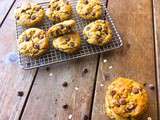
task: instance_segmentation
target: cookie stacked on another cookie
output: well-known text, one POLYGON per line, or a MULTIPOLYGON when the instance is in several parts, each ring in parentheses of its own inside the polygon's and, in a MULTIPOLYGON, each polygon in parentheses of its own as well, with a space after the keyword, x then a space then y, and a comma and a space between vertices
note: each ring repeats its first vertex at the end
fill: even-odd
POLYGON ((89 24, 84 28, 83 33, 87 39, 87 42, 90 44, 99 46, 103 46, 110 42, 112 38, 112 30, 110 29, 109 22, 108 22, 104 20, 97 20, 89 24))
POLYGON ((48 8, 46 12, 46 14, 50 20, 57 23, 57 22, 61 22, 70 18, 72 14, 72 7, 70 3, 66 0, 51 0, 48 6, 48 8))
POLYGON ((106 94, 105 100, 106 112, 108 116, 112 119, 117 120, 134 120, 137 118, 146 110, 148 102, 148 97, 147 92, 146 92, 141 84, 132 80, 125 78, 120 78, 122 77, 115 79, 108 87, 106 94))
POLYGON ((101 0, 79 0, 76 7, 76 10, 79 16, 84 19, 89 20, 94 20, 100 18, 102 15, 102 9, 101 0))
POLYGON ((80 36, 78 32, 73 32, 74 26, 75 28, 76 22, 73 20, 67 20, 65 21, 64 21, 60 23, 54 25, 50 28, 49 29, 47 33, 50 39, 51 38, 53 41, 53 47, 56 49, 61 50, 59 51, 67 53, 69 54, 74 53, 80 49, 81 44, 81 40, 80 36))
POLYGON ((30 27, 35 25, 41 22, 43 19, 45 15, 45 11, 44 10, 39 4, 28 3, 24 5, 17 9, 16 8, 15 17, 17 21, 17 24, 20 25, 24 26, 25 27, 30 27))

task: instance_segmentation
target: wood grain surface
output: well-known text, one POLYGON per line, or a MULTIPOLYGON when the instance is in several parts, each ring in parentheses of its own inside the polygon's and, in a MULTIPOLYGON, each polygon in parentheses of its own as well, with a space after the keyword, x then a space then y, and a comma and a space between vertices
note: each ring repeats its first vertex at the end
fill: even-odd
POLYGON ((83 120, 83 119, 85 115, 89 116, 91 108, 92 102, 92 95, 94 87, 94 83, 95 79, 97 63, 97 56, 91 56, 89 57, 84 58, 77 60, 71 61, 71 62, 54 65, 51 67, 49 71, 47 71, 44 69, 40 69, 35 80, 35 82, 25 109, 22 118, 22 120, 51 120, 49 119, 56 120, 68 120, 69 116, 72 115, 72 120, 83 120), (65 81, 69 84, 68 85, 67 87, 63 87, 62 85, 65 81), (63 105, 67 104, 69 109, 65 109, 64 110, 63 105))
POLYGON ((7 16, 7 15, 12 7, 15 1, 16 0, 1 0, 0 3, 0 28, 3 22, 7 16))
POLYGON ((110 11, 123 38, 124 42, 124 47, 118 50, 113 51, 102 55, 100 61, 96 85, 96 89, 94 99, 92 116, 92 120, 105 120, 109 120, 109 118, 107 119, 105 113, 105 109, 104 105, 105 101, 105 96, 106 88, 111 81, 113 79, 117 77, 125 77, 139 81, 141 83, 147 83, 146 88, 149 94, 149 105, 148 110, 140 120, 145 120, 150 117, 154 120, 158 120, 157 97, 156 90, 152 90, 148 88, 148 84, 154 84, 156 87, 155 65, 154 42, 153 34, 152 11, 152 7, 151 9, 152 4, 150 0, 115 0, 109 2, 110 11), (107 61, 105 64, 103 61, 105 58, 107 61))
MULTIPOLYGON (((149 109, 145 113, 141 120, 145 120, 150 117, 154 120, 159 120, 158 115, 158 103, 157 99, 160 98, 160 92, 157 98, 158 91, 160 87, 160 62, 160 51, 160 22, 159 24, 160 16, 160 0, 115 0, 109 1, 109 6, 111 14, 124 41, 124 47, 120 49, 105 53, 100 58, 96 55, 68 62, 50 66, 50 69, 43 68, 25 71, 19 67, 15 61, 16 41, 14 14, 14 9, 24 1, 20 0, 16 0, 11 10, 10 9, 14 1, 15 0, 0 0, 0 21, 1 25, 0 34, 0 38, 1 42, 0 47, 0 120, 17 120, 21 119, 24 120, 68 120, 69 115, 74 120, 83 120, 84 116, 88 116, 93 120, 109 120, 109 118, 105 115, 104 100, 106 88, 111 81, 113 79, 120 76, 134 79, 142 83, 147 83, 146 87, 145 87, 149 94, 149 109), (152 83, 157 89, 152 90, 147 86, 152 83), (20 97, 17 92, 21 90, 24 94, 20 97), (62 85, 66 81, 68 84, 67 88, 62 86, 62 85), (69 105, 67 109, 62 108, 65 104, 69 105), (84 72, 85 67, 87 69, 85 73, 84 72), (152 4, 153 6, 153 15, 152 12, 152 4), (155 55, 154 49, 157 51, 155 55), (156 74, 157 76, 157 83, 156 80, 156 74), (104 58, 106 61, 104 64, 104 58), (157 70, 155 67, 157 64, 157 70)), ((45 2, 49 0, 31 0, 34 2, 45 2)))
MULTIPOLYGON (((158 86, 158 91, 160 91, 160 1, 158 0, 153 0, 153 9, 154 23, 154 29, 155 43, 156 57, 156 63, 157 77, 157 83, 159 87, 158 86)), ((158 92, 159 107, 160 108, 160 92, 158 92)), ((159 111, 159 118, 160 116, 160 110, 159 111)))
POLYGON ((16 40, 15 23, 13 13, 14 9, 12 9, 1 28, 0 29, 0 38, 1 42, 0 47, 0 120, 18 120, 20 114, 24 104, 32 83, 36 70, 33 70, 25 71, 21 68, 20 68, 16 62, 14 62, 16 58, 15 56, 16 46, 16 40), (22 91, 24 94, 22 97, 18 96, 18 91, 22 91))

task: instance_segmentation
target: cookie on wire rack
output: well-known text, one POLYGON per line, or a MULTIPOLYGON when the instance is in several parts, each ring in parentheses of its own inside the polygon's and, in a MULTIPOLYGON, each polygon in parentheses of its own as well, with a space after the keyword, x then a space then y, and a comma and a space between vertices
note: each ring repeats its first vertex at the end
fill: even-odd
POLYGON ((49 28, 48 32, 47 33, 50 38, 54 38, 68 33, 72 32, 76 24, 76 21, 74 20, 68 20, 64 21, 60 23, 58 23, 49 28))
POLYGON ((49 46, 49 40, 45 32, 45 31, 42 30, 38 28, 30 28, 26 30, 19 36, 18 41, 18 49, 19 53, 23 55, 24 56, 34 58, 36 58, 42 55, 48 50, 49 46))
POLYGON ((79 0, 76 7, 76 10, 79 16, 84 19, 88 20, 92 20, 99 19, 102 15, 103 11, 102 13, 102 5, 101 0, 79 0))
POLYGON ((81 40, 80 36, 78 32, 71 32, 73 33, 69 33, 67 34, 54 39, 53 40, 53 47, 56 49, 61 50, 59 51, 64 52, 70 54, 77 52, 80 48, 81 44, 81 40))
POLYGON ((72 14, 72 7, 70 3, 66 0, 51 0, 46 11, 46 14, 48 18, 52 21, 56 23, 61 22, 70 18, 72 14))
POLYGON ((88 43, 92 45, 103 46, 110 42, 112 39, 112 30, 110 28, 109 22, 108 22, 104 20, 97 20, 89 24, 84 28, 83 33, 86 38, 88 43))
POLYGON ((26 27, 31 27, 36 25, 42 22, 42 21, 45 16, 45 12, 43 8, 38 4, 32 3, 28 2, 30 3, 25 3, 20 7, 15 10, 15 16, 17 24, 18 25, 19 25, 26 27))

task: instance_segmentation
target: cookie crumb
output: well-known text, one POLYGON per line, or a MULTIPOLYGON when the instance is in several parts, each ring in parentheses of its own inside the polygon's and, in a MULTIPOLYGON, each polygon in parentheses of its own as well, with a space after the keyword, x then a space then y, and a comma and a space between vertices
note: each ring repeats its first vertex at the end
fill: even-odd
POLYGON ((86 68, 84 68, 83 71, 83 73, 86 73, 84 74, 88 73, 88 69, 86 68))
POLYGON ((50 78, 52 75, 53 77, 53 73, 49 73, 50 78))
POLYGON ((72 119, 72 115, 71 113, 68 117, 69 120, 72 119))
POLYGON ((151 90, 155 90, 153 89, 155 88, 153 84, 149 84, 148 86, 151 90))
POLYGON ((49 71, 50 69, 50 67, 46 67, 46 71, 49 71))
POLYGON ((146 86, 148 84, 145 82, 144 81, 143 86, 146 86))
POLYGON ((25 94, 24 93, 23 91, 18 91, 18 93, 17 93, 19 97, 21 97, 25 94))
POLYGON ((75 86, 75 90, 78 90, 80 88, 76 87, 75 86))
POLYGON ((150 117, 148 117, 147 120, 152 120, 152 118, 150 117))
POLYGON ((110 66, 109 65, 109 69, 112 69, 114 67, 110 66))
POLYGON ((90 118, 86 115, 85 114, 83 120, 88 120, 90 118))
POLYGON ((64 110, 65 109, 68 109, 68 105, 66 104, 62 106, 64 110))
POLYGON ((105 86, 103 85, 105 84, 100 84, 101 87, 105 86))
POLYGON ((107 61, 107 59, 104 59, 103 62, 106 63, 107 61))
POLYGON ((67 87, 68 85, 69 84, 65 81, 62 85, 63 87, 67 87))

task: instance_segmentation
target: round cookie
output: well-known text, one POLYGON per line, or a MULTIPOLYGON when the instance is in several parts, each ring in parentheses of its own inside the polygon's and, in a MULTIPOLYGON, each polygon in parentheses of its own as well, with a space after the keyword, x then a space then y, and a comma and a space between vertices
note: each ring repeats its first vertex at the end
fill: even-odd
POLYGON ((148 97, 147 92, 146 92, 141 84, 132 80, 126 78, 122 78, 120 77, 116 79, 108 86, 108 88, 106 94, 105 100, 106 112, 109 117, 116 120, 133 120, 135 119, 144 112, 147 107, 148 101, 148 97))
POLYGON ((69 54, 74 53, 79 50, 81 45, 81 41, 79 33, 75 32, 67 34, 63 36, 61 36, 59 37, 54 39, 53 42, 53 46, 54 48, 59 50, 61 51, 69 54))
POLYGON ((76 7, 76 10, 79 16, 84 19, 88 20, 92 20, 100 18, 102 15, 102 9, 101 0, 79 0, 76 7))
POLYGON ((72 14, 72 7, 68 1, 64 0, 51 0, 48 6, 48 8, 46 12, 46 14, 51 21, 56 22, 61 22, 70 18, 72 14))
POLYGON ((24 5, 17 9, 16 8, 15 16, 17 23, 17 24, 22 26, 29 27, 33 26, 41 22, 45 15, 45 12, 43 8, 38 4, 33 4, 29 3, 25 5, 24 5))
POLYGON ((25 56, 35 58, 45 53, 49 47, 49 40, 45 33, 46 32, 42 30, 37 28, 31 28, 26 30, 19 36, 18 41, 18 49, 20 53, 21 54, 25 56))
POLYGON ((54 38, 65 34, 68 33, 72 32, 76 24, 75 20, 66 20, 66 21, 59 23, 56 24, 49 28, 48 32, 47 33, 50 38, 54 38))
POLYGON ((110 42, 112 38, 112 30, 110 29, 109 22, 108 22, 104 20, 97 20, 89 24, 84 28, 83 33, 87 38, 87 42, 90 44, 99 46, 103 46, 110 42))

